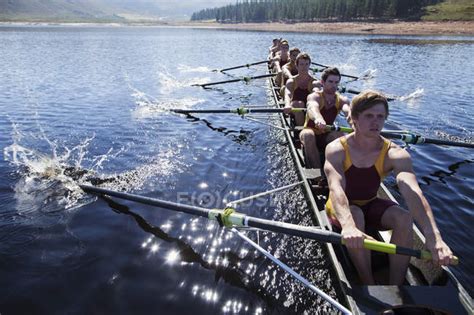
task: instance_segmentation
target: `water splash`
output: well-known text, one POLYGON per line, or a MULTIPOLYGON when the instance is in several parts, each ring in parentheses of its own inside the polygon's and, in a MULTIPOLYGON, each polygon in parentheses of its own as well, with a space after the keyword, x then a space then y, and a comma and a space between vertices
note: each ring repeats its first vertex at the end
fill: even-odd
POLYGON ((160 84, 160 88, 159 93, 163 95, 175 94, 176 90, 187 89, 194 84, 200 84, 209 82, 211 78, 192 78, 180 79, 169 73, 168 69, 163 69, 163 71, 158 74, 160 84))
POLYGON ((72 147, 61 145, 56 141, 50 140, 44 133, 41 137, 48 145, 48 149, 40 151, 32 148, 42 145, 36 141, 31 146, 21 143, 31 139, 36 140, 31 134, 21 131, 16 123, 12 123, 12 144, 4 148, 4 159, 16 168, 15 173, 19 178, 14 187, 17 213, 26 214, 37 212, 48 213, 72 209, 89 202, 95 198, 85 195, 78 185, 85 184, 101 185, 115 190, 128 191, 169 181, 169 177, 185 167, 176 157, 180 151, 186 149, 185 143, 177 146, 171 144, 160 149, 156 156, 148 160, 142 165, 119 174, 98 174, 107 162, 114 160, 129 150, 129 147, 109 148, 105 153, 92 156, 88 148, 93 142, 95 136, 86 138, 76 145, 72 147), (155 182, 151 180, 159 175, 155 182))
MULTIPOLYGON (((14 187, 17 211, 24 214, 37 211, 50 212, 73 208, 90 198, 85 198, 73 178, 66 173, 69 168, 84 168, 88 147, 95 136, 84 139, 77 145, 71 148, 61 145, 47 137, 42 129, 39 138, 45 141, 49 148, 49 152, 45 153, 21 144, 22 140, 37 140, 38 136, 21 132, 17 124, 12 123, 12 144, 3 149, 4 159, 17 168, 16 173, 21 177, 14 187)), ((122 149, 115 153, 109 150, 107 154, 94 157, 91 165, 87 168, 87 172, 92 173, 101 168, 103 163, 109 158, 120 153, 122 149)))
POLYGON ((415 91, 409 94, 399 97, 398 99, 403 102, 404 101, 408 101, 416 99, 422 97, 424 94, 424 89, 422 88, 417 88, 415 91))
POLYGON ((377 69, 368 69, 363 72, 363 73, 359 75, 359 79, 362 80, 368 80, 376 77, 376 75, 377 69))
POLYGON ((134 118, 139 119, 154 118, 170 112, 168 110, 177 108, 182 109, 190 109, 197 105, 205 102, 206 100, 192 97, 189 97, 180 99, 165 97, 159 99, 135 88, 130 87, 134 92, 130 95, 134 98, 137 105, 132 114, 134 118))
POLYGON ((354 64, 350 63, 347 63, 343 64, 337 65, 337 67, 341 72, 350 71, 354 71, 356 70, 356 66, 354 64))
POLYGON ((207 67, 202 66, 200 67, 192 67, 187 65, 181 64, 177 67, 180 72, 188 73, 191 72, 195 72, 208 73, 214 70, 207 67))

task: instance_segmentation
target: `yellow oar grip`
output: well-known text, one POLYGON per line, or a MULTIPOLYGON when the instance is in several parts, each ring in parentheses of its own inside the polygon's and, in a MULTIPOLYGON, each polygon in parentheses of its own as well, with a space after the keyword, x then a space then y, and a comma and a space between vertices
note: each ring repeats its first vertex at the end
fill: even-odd
POLYGON ((364 248, 375 251, 382 252, 390 254, 396 254, 396 245, 389 243, 382 242, 370 240, 368 239, 364 239, 364 248))
POLYGON ((304 108, 291 108, 291 112, 302 112, 307 110, 304 108))
MULTIPOLYGON (((418 250, 405 248, 401 247, 397 247, 397 245, 368 239, 364 239, 364 248, 366 249, 389 254, 400 254, 412 256, 416 257, 420 257, 420 259, 427 260, 432 260, 432 256, 430 252, 426 250, 418 250)), ((453 256, 451 265, 459 265, 459 259, 457 256, 453 256)), ((344 241, 341 242, 344 244, 344 241)))

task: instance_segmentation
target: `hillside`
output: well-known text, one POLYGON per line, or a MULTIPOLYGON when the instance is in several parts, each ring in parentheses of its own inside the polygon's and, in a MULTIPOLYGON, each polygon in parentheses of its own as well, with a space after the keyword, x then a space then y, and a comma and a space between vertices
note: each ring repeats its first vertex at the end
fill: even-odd
POLYGON ((0 21, 43 22, 130 22, 151 21, 174 20, 188 20, 192 12, 210 6, 220 6, 234 1, 232 0, 203 0, 199 1, 191 0, 176 1, 162 0, 0 0, 0 21))
POLYGON ((448 0, 438 4, 426 7, 426 14, 422 18, 422 20, 429 21, 442 21, 446 20, 455 21, 474 21, 474 0, 448 0))
POLYGON ((123 19, 118 16, 106 12, 111 8, 86 0, 69 1, 57 0, 0 0, 0 19, 3 21, 55 21, 59 22, 64 21, 75 21, 79 22, 84 21, 118 21, 123 19))

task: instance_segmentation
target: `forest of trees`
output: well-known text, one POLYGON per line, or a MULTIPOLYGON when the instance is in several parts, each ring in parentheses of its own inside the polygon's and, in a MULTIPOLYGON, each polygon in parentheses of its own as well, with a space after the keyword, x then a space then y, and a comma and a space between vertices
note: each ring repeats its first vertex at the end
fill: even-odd
POLYGON ((423 8, 428 5, 439 3, 442 0, 249 0, 238 0, 236 4, 222 7, 202 10, 193 14, 190 20, 215 20, 219 22, 239 23, 254 22, 287 21, 293 22, 306 21, 319 21, 323 20, 344 21, 366 19, 418 19, 423 13, 423 8))

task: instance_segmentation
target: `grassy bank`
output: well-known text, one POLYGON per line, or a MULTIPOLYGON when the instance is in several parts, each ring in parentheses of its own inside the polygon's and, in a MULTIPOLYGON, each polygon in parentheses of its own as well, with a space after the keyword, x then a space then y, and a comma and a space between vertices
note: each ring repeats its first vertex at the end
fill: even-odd
POLYGON ((456 21, 474 21, 474 1, 470 0, 448 0, 443 2, 436 5, 426 7, 426 15, 422 16, 422 20, 427 21, 449 21, 447 20, 456 21))

